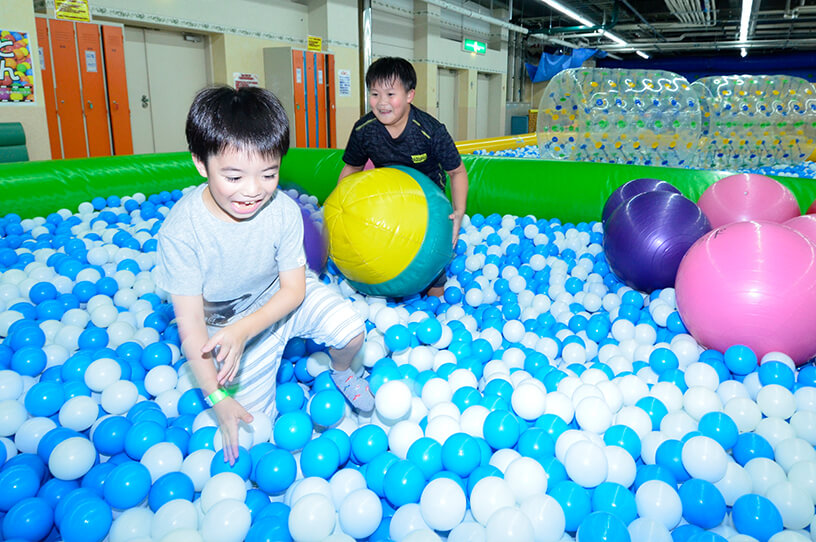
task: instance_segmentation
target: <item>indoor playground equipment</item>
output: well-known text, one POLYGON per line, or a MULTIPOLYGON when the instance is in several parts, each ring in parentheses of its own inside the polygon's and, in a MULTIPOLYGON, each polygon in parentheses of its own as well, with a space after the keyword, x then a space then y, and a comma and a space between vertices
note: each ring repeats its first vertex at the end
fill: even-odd
POLYGON ((671 72, 598 68, 575 68, 562 71, 550 81, 540 102, 537 129, 541 158, 612 163, 735 169, 802 162, 816 151, 816 92, 812 83, 800 78, 788 76, 719 76, 702 78, 691 85, 685 78, 671 72))
POLYGON ((610 163, 656 165, 676 167, 693 165, 696 153, 702 119, 699 96, 684 77, 667 71, 630 70, 599 68, 572 68, 560 72, 548 83, 539 105, 537 123, 538 142, 542 158, 557 160, 575 160, 610 163))
POLYGON ((329 254, 336 266, 358 291, 372 295, 399 297, 415 294, 427 287, 443 270, 451 258, 452 222, 449 217, 452 211, 451 205, 443 192, 424 174, 411 168, 397 166, 385 168, 376 168, 351 174, 340 183, 324 201, 324 212, 329 254))
POLYGON ((798 163, 808 158, 816 149, 816 90, 811 82, 801 78, 784 75, 728 76, 721 75, 697 79, 692 85, 699 93, 703 114, 702 135, 699 148, 701 154, 698 162, 701 166, 722 169, 742 169, 768 165, 798 163))
MULTIPOLYGON (((233 467, 225 463, 215 422, 180 355, 171 307, 150 280, 158 227, 184 188, 202 181, 186 153, 5 165, 0 210, 0 523, 4 539, 116 542, 133 539, 233 542, 263 540, 549 540, 573 539, 648 542, 727 539, 747 534, 758 540, 797 540, 811 527, 816 476, 816 368, 793 364, 811 348, 798 342, 814 324, 790 320, 813 310, 812 291, 792 279, 795 270, 812 278, 814 245, 785 227, 704 236, 694 247, 736 235, 736 255, 717 249, 677 273, 696 286, 709 274, 740 301, 723 319, 754 310, 748 288, 758 277, 739 269, 717 276, 717 269, 758 255, 774 265, 760 266, 763 298, 780 322, 790 322, 791 342, 766 346, 797 351, 760 354, 740 344, 705 350, 689 335, 677 309, 689 310, 689 321, 719 329, 718 321, 695 322, 695 304, 710 293, 668 288, 648 294, 627 288, 610 270, 603 252, 602 210, 613 190, 633 179, 661 179, 683 194, 662 190, 660 182, 642 183, 645 193, 622 199, 615 212, 650 193, 693 201, 728 172, 580 162, 463 157, 471 183, 467 214, 448 274, 444 300, 414 296, 400 301, 356 294, 330 263, 321 278, 347 294, 369 330, 361 359, 376 399, 374 413, 352 413, 331 383, 320 346, 300 339, 288 344, 278 374, 276 421, 261 413, 239 430, 240 456, 233 467)), ((336 186, 343 151, 291 149, 282 162, 281 182, 324 203, 336 186)), ((780 177, 804 211, 816 198, 814 181, 780 177)), ((766 335, 768 326, 758 325, 751 332, 766 335)))

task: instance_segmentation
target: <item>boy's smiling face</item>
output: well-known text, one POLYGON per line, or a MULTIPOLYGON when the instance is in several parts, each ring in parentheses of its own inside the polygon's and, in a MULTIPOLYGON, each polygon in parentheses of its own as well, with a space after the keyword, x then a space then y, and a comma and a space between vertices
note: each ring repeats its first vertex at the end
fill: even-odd
POLYGON ((390 80, 376 81, 369 89, 369 105, 376 118, 388 129, 392 136, 398 136, 402 131, 407 123, 410 110, 410 106, 415 94, 414 90, 406 91, 404 85, 397 77, 390 80))
POLYGON ((206 165, 193 155, 193 160, 199 173, 208 179, 208 189, 203 192, 204 202, 209 211, 220 220, 228 222, 239 222, 251 218, 273 197, 278 186, 280 158, 266 157, 254 152, 249 152, 230 147, 219 153, 210 156, 206 165))

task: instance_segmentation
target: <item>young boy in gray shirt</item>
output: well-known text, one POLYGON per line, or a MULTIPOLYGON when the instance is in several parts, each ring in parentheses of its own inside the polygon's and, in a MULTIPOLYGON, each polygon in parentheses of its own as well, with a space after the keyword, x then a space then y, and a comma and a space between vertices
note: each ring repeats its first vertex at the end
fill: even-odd
POLYGON ((187 192, 172 208, 158 234, 157 264, 154 272, 157 285, 171 295, 184 353, 208 404, 214 409, 222 435, 225 461, 234 462, 238 456, 238 423, 252 421, 251 411, 261 411, 275 418, 276 375, 285 344, 293 336, 309 338, 329 346, 332 379, 355 408, 371 411, 374 401, 366 381, 353 373, 349 364, 364 342, 364 323, 348 301, 307 272, 303 243, 303 222, 298 204, 277 189, 280 163, 289 146, 288 120, 281 104, 271 92, 258 88, 210 87, 197 93, 187 118, 186 134, 194 165, 207 182, 187 192))

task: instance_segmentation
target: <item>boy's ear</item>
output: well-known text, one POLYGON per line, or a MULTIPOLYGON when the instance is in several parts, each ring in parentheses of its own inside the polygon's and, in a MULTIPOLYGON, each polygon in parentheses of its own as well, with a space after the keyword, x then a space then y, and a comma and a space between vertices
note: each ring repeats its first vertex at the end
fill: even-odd
POLYGON ((207 178, 208 174, 206 166, 196 155, 192 155, 192 159, 195 166, 197 170, 201 176, 207 178))
POLYGON ((411 89, 407 94, 407 101, 408 103, 412 103, 413 100, 415 95, 415 89, 411 89))

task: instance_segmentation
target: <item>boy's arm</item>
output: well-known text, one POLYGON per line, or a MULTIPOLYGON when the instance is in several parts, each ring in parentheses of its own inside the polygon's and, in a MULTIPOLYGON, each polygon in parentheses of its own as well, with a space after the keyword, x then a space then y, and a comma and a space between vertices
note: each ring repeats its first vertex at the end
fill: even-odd
MULTIPOLYGON (((198 384, 203 394, 207 396, 219 388, 216 370, 210 355, 203 352, 203 346, 209 339, 204 317, 203 299, 201 295, 190 296, 172 295, 172 301, 184 354, 189 363, 198 384)), ((238 402, 230 397, 226 397, 213 406, 222 435, 222 440, 225 461, 229 461, 231 466, 238 457, 238 424, 239 420, 249 423, 254 419, 238 402)))
POLYGON ((202 353, 211 352, 218 344, 219 348, 215 358, 222 364, 217 375, 217 382, 222 385, 232 381, 237 373, 246 342, 289 314, 301 304, 305 295, 305 266, 279 272, 280 288, 263 306, 253 313, 242 318, 222 328, 211 337, 202 347, 202 353))
POLYGON ((468 176, 464 163, 460 162, 460 165, 456 168, 447 172, 450 177, 453 212, 449 217, 453 222, 453 237, 452 242, 455 247, 457 241, 462 220, 466 210, 467 198, 469 186, 468 176))
POLYGON ((356 167, 358 166, 352 166, 348 164, 345 164, 338 178, 338 182, 347 176, 351 174, 363 171, 364 166, 356 167))

